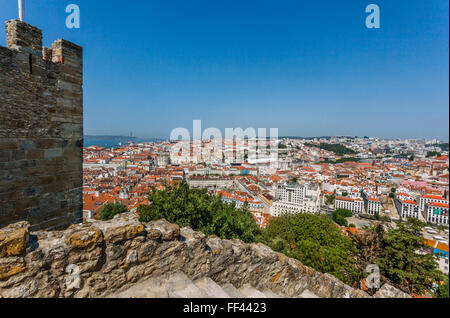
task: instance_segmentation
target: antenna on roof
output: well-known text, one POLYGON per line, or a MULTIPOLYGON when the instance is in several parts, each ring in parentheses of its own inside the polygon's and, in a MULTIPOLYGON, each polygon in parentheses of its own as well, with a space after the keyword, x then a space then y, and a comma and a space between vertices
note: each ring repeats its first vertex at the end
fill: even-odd
POLYGON ((24 22, 24 1, 22 0, 18 0, 19 17, 20 21, 24 22))

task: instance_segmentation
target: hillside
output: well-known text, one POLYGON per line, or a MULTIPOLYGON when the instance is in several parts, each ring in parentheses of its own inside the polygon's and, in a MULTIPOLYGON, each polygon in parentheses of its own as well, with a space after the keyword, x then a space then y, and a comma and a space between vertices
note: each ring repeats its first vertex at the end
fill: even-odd
POLYGON ((353 150, 348 148, 340 144, 333 144, 321 143, 320 145, 309 143, 305 143, 305 146, 310 147, 314 147, 328 151, 333 152, 337 155, 340 156, 353 154, 357 153, 353 150))

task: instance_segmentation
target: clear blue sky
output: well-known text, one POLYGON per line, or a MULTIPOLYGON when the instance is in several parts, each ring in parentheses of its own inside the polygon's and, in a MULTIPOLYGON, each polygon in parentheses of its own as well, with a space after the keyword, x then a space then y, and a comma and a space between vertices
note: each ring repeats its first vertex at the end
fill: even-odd
MULTIPOLYGON (((26 0, 26 21, 44 30, 44 45, 50 46, 53 40, 61 37, 83 46, 85 50, 85 134, 128 134, 132 131, 136 136, 167 138, 172 128, 185 127, 191 130, 193 119, 201 119, 204 127, 280 128, 280 135, 308 136, 341 135, 377 136, 391 138, 438 138, 449 140, 449 0, 380 0, 310 1, 292 0, 156 0, 149 1, 81 0, 26 0), (65 28, 65 6, 71 3, 79 4, 81 11, 81 29, 73 30, 65 28), (381 29, 366 29, 365 24, 365 7, 372 2, 378 4, 381 10, 381 29)), ((0 0, 0 18, 1 22, 17 17, 17 0, 0 0)), ((1 31, 0 45, 5 46, 5 34, 1 31)))

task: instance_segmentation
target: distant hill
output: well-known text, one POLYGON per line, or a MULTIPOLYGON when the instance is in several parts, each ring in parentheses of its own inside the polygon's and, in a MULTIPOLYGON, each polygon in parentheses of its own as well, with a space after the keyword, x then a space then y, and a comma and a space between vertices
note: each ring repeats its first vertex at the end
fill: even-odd
POLYGON ((309 143, 305 143, 305 146, 310 147, 314 147, 322 149, 328 151, 334 152, 336 155, 341 156, 348 154, 356 154, 357 152, 344 146, 340 144, 330 144, 322 143, 319 145, 309 143))
POLYGON ((97 135, 84 135, 84 147, 89 147, 94 145, 107 148, 114 147, 118 146, 120 144, 122 145, 130 142, 130 139, 133 143, 150 142, 161 142, 165 139, 151 138, 146 138, 134 137, 130 138, 130 136, 119 136, 97 135))
MULTIPOLYGON (((356 139, 361 137, 353 136, 322 136, 310 137, 292 136, 281 136, 280 139, 293 139, 306 140, 310 140, 319 139, 329 140, 333 138, 339 138, 356 139)), ((367 138, 369 137, 365 137, 363 138, 367 138)))
POLYGON ((436 144, 434 145, 433 146, 441 148, 444 151, 449 151, 449 143, 444 143, 440 144, 436 144))

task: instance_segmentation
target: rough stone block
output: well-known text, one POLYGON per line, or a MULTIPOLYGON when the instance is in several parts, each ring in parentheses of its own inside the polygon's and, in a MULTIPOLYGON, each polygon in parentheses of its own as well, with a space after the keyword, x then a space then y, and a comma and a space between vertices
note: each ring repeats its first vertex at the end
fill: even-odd
POLYGON ((61 148, 53 148, 51 149, 46 149, 44 152, 44 158, 53 158, 62 157, 63 153, 63 149, 61 148))
POLYGON ((19 256, 24 254, 26 249, 27 244, 29 239, 29 230, 30 226, 28 222, 20 222, 6 227, 0 230, 0 258, 14 256, 19 256))

